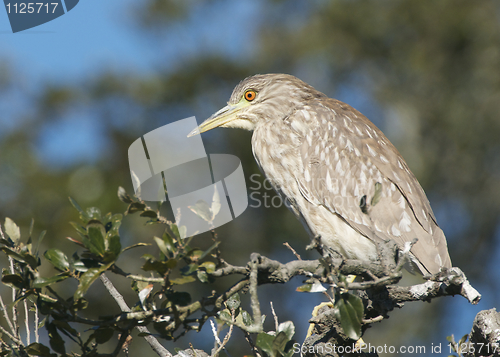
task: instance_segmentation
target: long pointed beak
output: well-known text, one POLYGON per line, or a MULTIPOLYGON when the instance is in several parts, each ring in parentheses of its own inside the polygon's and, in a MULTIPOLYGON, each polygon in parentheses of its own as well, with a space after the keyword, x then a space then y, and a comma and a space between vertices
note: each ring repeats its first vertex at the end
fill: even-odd
POLYGON ((210 130, 223 125, 237 118, 237 113, 244 107, 240 104, 232 105, 228 105, 224 107, 218 111, 192 131, 187 135, 190 137, 210 130))

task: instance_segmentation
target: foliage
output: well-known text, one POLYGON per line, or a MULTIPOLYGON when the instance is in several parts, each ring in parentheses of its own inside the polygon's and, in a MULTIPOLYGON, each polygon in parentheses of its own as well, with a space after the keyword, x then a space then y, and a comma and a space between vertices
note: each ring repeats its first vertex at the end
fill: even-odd
MULTIPOLYGON (((215 232, 213 236, 214 242, 206 251, 190 246, 191 238, 181 239, 183 227, 179 227, 161 215, 159 209, 155 210, 139 199, 130 197, 121 186, 118 191, 119 198, 128 205, 124 216, 136 213, 147 219, 146 225, 158 224, 166 227, 162 237, 152 237, 158 248, 158 256, 144 253, 142 271, 155 276, 132 275, 119 268, 119 257, 124 251, 148 245, 144 243, 138 243, 125 248, 121 246, 119 229, 124 215, 108 213, 104 215, 95 206, 84 210, 70 197, 70 201, 79 214, 80 222, 70 222, 80 239, 67 238, 81 249, 69 256, 57 248, 49 248, 43 255, 37 250, 45 232, 33 243, 32 235, 33 223, 28 238, 23 241, 19 228, 10 218, 6 218, 0 241, 2 245, 0 249, 10 260, 10 268, 2 271, 2 282, 11 288, 15 297, 10 318, 2 300, 4 314, 12 329, 10 333, 2 327, 4 334, 0 342, 8 356, 22 355, 45 356, 68 354, 65 337, 78 345, 80 352, 73 351, 73 355, 92 356, 97 355, 99 346, 111 340, 118 333, 118 342, 114 354, 120 352, 125 338, 135 326, 152 324, 156 332, 154 336, 168 340, 176 340, 190 330, 199 331, 208 318, 215 317, 220 328, 227 325, 251 326, 253 321, 249 313, 242 309, 238 292, 245 284, 238 284, 223 294, 214 293, 193 303, 190 293, 181 290, 183 285, 195 282, 206 284, 212 283, 215 278, 212 274, 223 264, 215 232), (91 309, 85 296, 89 288, 107 271, 129 278, 139 300, 126 315, 103 316, 92 320, 81 316, 82 311, 91 309), (36 325, 36 342, 31 343, 29 335, 25 344, 19 334, 17 311, 19 303, 28 306, 36 321, 43 320, 36 325), (74 279, 79 283, 70 298, 64 299, 55 288, 66 279, 74 279), (43 259, 51 263, 58 273, 49 277, 41 276, 40 267, 43 259), (38 330, 42 326, 48 331, 49 347, 39 342, 38 330), (92 327, 87 331, 77 330, 75 324, 84 324, 92 327), (204 312, 201 318, 189 318, 192 314, 200 309, 204 312)), ((278 325, 276 331, 260 333, 255 344, 270 356, 291 356, 290 345, 295 330, 291 321, 278 325)), ((24 318, 29 321, 29 315, 24 318)))
MULTIPOLYGON (((328 254, 317 261, 304 261, 300 259, 285 264, 254 254, 246 267, 233 266, 223 259, 216 233, 212 231, 213 244, 204 250, 191 246, 192 238, 182 239, 186 227, 176 225, 160 214, 161 202, 155 210, 140 198, 130 196, 120 187, 117 195, 127 206, 125 216, 136 214, 146 219, 145 226, 158 225, 164 228, 163 235, 151 237, 158 249, 158 255, 143 254, 144 263, 140 269, 151 276, 130 273, 122 270, 120 258, 123 252, 149 245, 141 242, 122 249, 119 229, 124 218, 122 214, 102 213, 96 206, 84 210, 70 197, 70 202, 79 214, 80 222, 70 222, 80 239, 67 238, 80 248, 70 256, 58 248, 50 248, 41 255, 38 247, 46 232, 33 242, 33 220, 27 239, 23 239, 20 229, 12 219, 6 218, 0 239, 1 249, 9 262, 9 267, 2 270, 2 282, 13 291, 12 300, 8 308, 0 295, 0 303, 8 327, 0 326, 0 345, 3 349, 2 356, 50 356, 65 355, 70 352, 76 356, 99 356, 101 346, 107 343, 115 346, 110 356, 115 356, 131 344, 131 332, 135 327, 159 355, 170 354, 156 339, 176 341, 190 331, 200 331, 209 318, 216 343, 211 355, 215 357, 225 349, 235 327, 243 331, 255 356, 290 357, 296 352, 295 325, 291 320, 280 324, 271 303, 275 329, 267 332, 264 328, 265 315, 261 315, 257 287, 267 282, 284 283, 296 275, 307 276, 306 284, 296 289, 305 292, 323 292, 334 302, 330 310, 312 318, 328 318, 329 312, 334 314, 331 322, 314 321, 314 335, 309 335, 304 344, 328 336, 330 328, 338 325, 334 340, 336 344, 343 345, 357 341, 372 321, 379 321, 402 301, 412 301, 420 287, 408 286, 406 299, 400 288, 394 297, 390 287, 401 279, 401 270, 408 258, 403 252, 396 266, 394 250, 379 246, 380 263, 371 268, 363 268, 363 263, 352 263, 328 254), (120 314, 87 317, 93 308, 85 297, 88 291, 99 278, 122 311, 120 314), (188 284, 213 284, 216 279, 235 274, 244 277, 221 293, 213 289, 210 295, 195 299, 184 287, 188 284), (129 279, 137 297, 135 305, 130 309, 121 294, 105 275, 111 273, 129 279), (387 288, 384 302, 372 300, 374 295, 363 295, 358 291, 378 292, 381 287, 387 288), (46 278, 41 272, 42 259, 49 262, 58 273, 46 278), (18 323, 21 319, 18 312, 20 304, 24 305, 25 341, 21 335, 18 323), (243 308, 239 293, 249 293, 251 313, 243 308), (39 330, 42 326, 49 336, 49 345, 39 342, 39 330), (366 280, 356 283, 346 278, 355 270, 366 280), (30 316, 34 316, 35 342, 31 342, 30 316), (77 285, 64 285, 64 295, 57 291, 68 279, 77 281, 77 285), (221 342, 218 335, 227 326, 229 330, 221 342), (332 287, 330 296, 321 284, 325 283, 332 287), (81 330, 80 325, 90 326, 89 330, 81 330), (146 326, 152 326, 156 333, 151 333, 146 326), (382 310, 373 307, 384 306, 382 310), (75 343, 67 346, 68 341, 75 343)), ((465 297, 470 285, 464 276, 450 270, 440 273, 424 287, 430 295, 419 297, 424 301, 443 294, 452 295, 459 293, 465 297)), ((387 247, 397 247, 395 242, 386 242, 387 247)), ((316 243, 318 251, 323 249, 316 243)))

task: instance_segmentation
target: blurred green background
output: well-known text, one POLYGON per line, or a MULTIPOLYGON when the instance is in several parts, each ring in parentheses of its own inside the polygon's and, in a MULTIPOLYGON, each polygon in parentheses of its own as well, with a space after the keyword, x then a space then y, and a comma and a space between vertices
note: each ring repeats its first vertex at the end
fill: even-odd
MULTIPOLYGON (((168 0, 107 0, 85 0, 63 17, 31 30, 12 35, 6 14, 0 9, 0 220, 11 216, 26 234, 32 216, 37 231, 48 230, 44 249, 56 246, 71 255, 76 247, 64 238, 76 234, 67 222, 78 217, 66 198, 71 195, 82 207, 97 206, 104 212, 123 212, 127 207, 115 196, 119 185, 132 192, 127 152, 132 141, 157 127, 194 115, 199 123, 225 104, 234 86, 244 77, 258 73, 283 72, 297 76, 328 95, 354 106, 379 126, 400 151, 428 195, 438 221, 446 234, 453 265, 461 268, 484 297, 479 306, 471 306, 461 297, 446 297, 433 302, 408 304, 368 331, 363 339, 376 345, 424 345, 429 353, 431 345, 443 344, 442 355, 447 357, 446 336, 453 334, 458 338, 469 332, 476 312, 496 306, 500 293, 500 41, 500 2, 493 0, 292 1, 168 0)), ((288 241, 303 257, 316 258, 316 254, 304 251, 308 235, 287 209, 263 200, 264 193, 273 197, 275 193, 256 183, 258 169, 252 157, 249 132, 220 129, 202 135, 208 153, 231 153, 242 159, 252 205, 237 220, 217 229, 224 258, 235 265, 245 264, 251 252, 258 252, 284 262, 295 258, 281 243, 288 241)), ((284 286, 264 286, 259 290, 264 313, 271 315, 267 301, 271 300, 281 321, 292 319, 297 327, 296 339, 303 342, 312 308, 323 299, 321 295, 295 293, 300 278, 284 286)), ((140 241, 151 242, 159 227, 143 226, 145 219, 129 216, 122 227, 123 247, 140 241)), ((120 311, 98 282, 88 293, 94 314, 120 311)), ((171 346, 187 348, 189 342, 208 351, 214 344, 208 324, 198 336, 193 331, 171 346)), ((140 255, 153 249, 126 253, 120 263, 136 273, 142 262, 140 255)), ((228 347, 233 356, 248 354, 242 334, 236 333, 228 347)), ((137 300, 127 280, 111 277, 131 304, 137 300)), ((139 337, 131 345, 131 355, 154 355, 139 337)), ((211 245, 209 233, 195 238, 199 246, 211 245)), ((193 293, 199 295, 229 286, 221 283, 193 293)))

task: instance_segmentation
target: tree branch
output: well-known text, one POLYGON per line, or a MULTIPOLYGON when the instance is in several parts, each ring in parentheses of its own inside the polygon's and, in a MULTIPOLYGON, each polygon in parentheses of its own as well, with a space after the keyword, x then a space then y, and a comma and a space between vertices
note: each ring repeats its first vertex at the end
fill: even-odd
MULTIPOLYGON (((118 291, 111 282, 105 275, 106 274, 101 274, 100 278, 107 290, 117 303, 121 310, 125 312, 130 312, 130 309, 120 293, 118 291)), ((144 326, 134 326, 142 333, 147 333, 148 335, 144 337, 153 350, 161 357, 170 357, 173 355, 160 344, 154 336, 149 335, 149 330, 144 326)))
POLYGON ((480 311, 475 318, 472 329, 469 335, 469 343, 456 347, 462 352, 464 357, 495 356, 500 355, 500 312, 497 312, 495 308, 492 309, 480 311))

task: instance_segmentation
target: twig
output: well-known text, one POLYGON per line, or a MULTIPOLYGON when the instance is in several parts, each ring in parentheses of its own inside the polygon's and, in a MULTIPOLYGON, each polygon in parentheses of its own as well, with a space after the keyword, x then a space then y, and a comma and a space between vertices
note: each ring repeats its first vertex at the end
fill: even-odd
POLYGON ((29 345, 30 345, 31 341, 30 340, 30 334, 29 319, 28 308, 26 299, 23 300, 24 305, 24 309, 25 317, 24 315, 26 334, 26 344, 29 345))
POLYGON ((381 321, 385 318, 381 315, 378 316, 373 318, 367 319, 362 319, 362 323, 365 324, 369 324, 381 321))
POLYGON ((20 346, 22 346, 23 345, 21 340, 14 336, 6 330, 0 325, 0 331, 1 331, 5 334, 15 343, 20 346))
POLYGON ((114 265, 109 269, 114 273, 120 275, 133 280, 146 282, 155 283, 163 283, 165 279, 163 278, 146 277, 139 275, 134 275, 126 272, 122 270, 122 269, 115 265, 114 265))
POLYGON ((121 295, 111 282, 106 276, 105 274, 101 274, 100 278, 106 288, 115 301, 118 305, 122 311, 130 311, 130 310, 122 295, 121 295))
POLYGON ((128 330, 124 332, 122 332, 119 336, 119 338, 118 343, 116 347, 112 354, 113 356, 117 356, 122 350, 128 355, 128 346, 127 341, 129 341, 130 335, 130 331, 128 330))
POLYGON ((217 348, 217 344, 218 345, 222 344, 218 336, 217 330, 213 321, 211 320, 210 319, 210 323, 213 335, 215 340, 215 344, 214 348, 217 348))
POLYGON ((237 274, 248 276, 248 271, 247 267, 234 266, 226 262, 225 260, 221 259, 221 263, 223 263, 224 267, 218 269, 212 273, 209 274, 213 276, 218 277, 230 275, 237 274))
POLYGON ((376 278, 376 279, 372 281, 362 282, 354 282, 348 283, 338 282, 337 285, 338 287, 343 288, 350 290, 366 290, 375 287, 380 286, 384 286, 394 284, 400 280, 403 275, 396 273, 385 277, 380 278, 376 278))
MULTIPOLYGON (((106 288, 110 294, 115 300, 123 312, 130 312, 130 309, 120 293, 118 291, 111 282, 105 275, 106 274, 101 274, 100 278, 106 288)), ((163 357, 165 356, 170 357, 173 355, 160 344, 154 336, 151 336, 149 330, 144 326, 134 326, 142 333, 147 333, 148 335, 144 337, 151 347, 159 356, 163 357)))
POLYGON ((271 309, 274 319, 275 325, 275 329, 276 333, 278 332, 279 322, 278 323, 278 318, 276 314, 273 306, 273 302, 271 300, 270 302, 271 309))
POLYGON ((245 336, 246 341, 248 342, 252 350, 252 351, 255 355, 255 357, 262 357, 260 354, 260 353, 255 345, 252 340, 249 332, 245 331, 243 331, 245 336))
POLYGON ((292 252, 296 257, 298 260, 302 260, 299 254, 292 248, 288 242, 283 243, 284 247, 285 246, 292 251, 292 252))
MULTIPOLYGON (((251 300, 251 304, 253 321, 252 325, 248 326, 243 323, 233 322, 225 319, 219 316, 220 319, 228 323, 232 323, 236 324, 239 328, 245 331, 253 333, 258 333, 262 332, 263 328, 262 317, 261 313, 259 299, 258 301, 257 287, 259 284, 258 276, 259 268, 259 261, 261 257, 259 254, 253 253, 248 264, 250 269, 249 280, 243 280, 238 283, 239 284, 243 283, 244 285, 249 284, 249 292, 251 300)), ((220 308, 220 303, 219 305, 216 303, 215 307, 220 308)), ((229 297, 233 294, 225 294, 229 297)), ((220 297, 216 300, 218 300, 222 297, 220 297)))
POLYGON ((210 321, 215 338, 216 340, 216 345, 218 342, 219 346, 212 355, 213 357, 217 357, 222 350, 223 349, 225 349, 225 346, 229 340, 232 334, 234 328, 235 318, 235 313, 233 309, 231 312, 231 322, 229 325, 229 330, 227 334, 225 336, 222 342, 220 340, 217 335, 214 324, 213 323, 211 319, 210 321))
MULTIPOLYGON (((16 304, 12 304, 12 322, 14 329, 13 333, 14 332, 17 336, 19 332, 19 330, 18 332, 17 318, 17 311, 16 304)), ((13 258, 9 256, 9 262, 10 270, 11 274, 15 274, 14 263, 14 262, 13 258)), ((16 291, 13 287, 12 290, 12 302, 16 301, 16 291)))
POLYGON ((39 334, 38 329, 39 321, 39 317, 37 304, 34 304, 35 308, 34 330, 35 330, 35 342, 38 343, 39 343, 39 334))
POLYGON ((15 334, 15 330, 10 318, 8 314, 8 312, 6 307, 0 294, 0 302, 4 315, 5 318, 8 324, 11 331, 11 332, 15 334))
POLYGON ((431 277, 431 279, 424 283, 408 287, 392 286, 388 286, 389 298, 395 302, 418 301, 429 301, 433 298, 451 295, 460 295, 464 297, 471 303, 475 305, 480 301, 481 297, 478 291, 471 286, 463 272, 457 267, 445 270, 431 277))
MULTIPOLYGON (((9 320, 9 326, 12 330, 13 334, 18 335, 17 324, 17 311, 16 306, 14 303, 12 306, 12 324, 9 320)), ((13 258, 9 256, 8 258, 9 260, 9 265, 11 274, 15 274, 13 258)), ((16 299, 16 291, 13 287, 12 290, 12 301, 13 303, 16 299)), ((1 238, 5 240, 5 236, 1 226, 0 224, 0 234, 1 238)), ((8 318, 8 316, 5 309, 4 309, 6 318, 8 318)), ((2 303, 2 308, 6 309, 3 303, 3 302, 2 303)))

